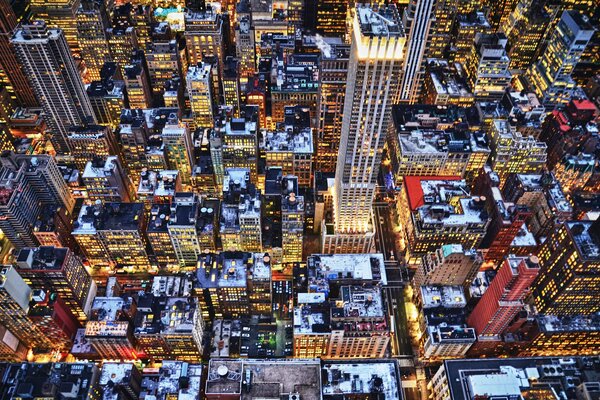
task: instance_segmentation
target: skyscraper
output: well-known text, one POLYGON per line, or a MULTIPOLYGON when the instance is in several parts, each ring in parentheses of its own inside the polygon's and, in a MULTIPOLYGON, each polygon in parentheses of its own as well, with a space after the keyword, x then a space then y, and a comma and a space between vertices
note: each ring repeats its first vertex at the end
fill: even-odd
POLYGON ((11 42, 41 104, 45 114, 47 123, 52 133, 51 140, 58 153, 69 153, 70 149, 67 138, 69 125, 81 125, 87 121, 95 123, 94 113, 74 60, 68 47, 63 32, 59 29, 49 29, 44 21, 34 21, 17 31, 11 42))
POLYGON ((359 5, 356 9, 353 24, 353 35, 349 66, 348 80, 342 125, 342 134, 335 178, 334 215, 334 232, 323 231, 323 252, 365 252, 370 249, 373 236, 371 209, 386 133, 391 122, 392 100, 398 89, 398 84, 402 68, 402 58, 405 39, 402 25, 395 5, 382 7, 359 5))
POLYGON ((10 39, 17 25, 17 19, 8 0, 0 0, 0 83, 8 86, 8 90, 11 96, 15 96, 19 104, 23 106, 33 106, 37 105, 37 101, 24 73, 20 65, 17 60, 16 56, 10 45, 10 39))
POLYGON ((550 38, 546 49, 537 63, 531 66, 526 76, 535 92, 548 111, 558 105, 568 103, 576 92, 576 83, 571 76, 573 70, 594 33, 594 29, 584 16, 576 11, 570 10, 564 12, 554 32, 550 38))
POLYGON ((517 257, 508 257, 499 269, 498 273, 471 314, 468 320, 469 325, 475 328, 478 335, 483 336, 496 336, 501 334, 523 306, 522 300, 529 292, 529 288, 537 276, 540 270, 537 257, 531 256, 527 258, 517 257))
POLYGON ((424 70, 424 56, 428 45, 431 26, 434 19, 434 8, 435 0, 411 0, 403 15, 403 22, 408 35, 404 60, 402 79, 399 95, 399 101, 413 103, 418 99, 422 82, 422 77, 424 70))
POLYGON ((187 89, 190 101, 190 104, 194 119, 196 127, 212 127, 214 124, 213 118, 212 95, 212 72, 211 65, 207 63, 200 63, 199 65, 189 67, 187 74, 187 89))
POLYGON ((575 221, 565 223, 546 240, 539 251, 540 264, 542 271, 533 286, 533 298, 538 312, 561 316, 579 314, 591 314, 600 311, 600 305, 598 301, 600 294, 600 276, 598 272, 600 268, 600 220, 593 221, 575 221))
POLYGON ((77 37, 82 57, 85 63, 87 70, 87 76, 90 81, 100 80, 100 72, 105 62, 111 61, 111 56, 106 34, 107 29, 110 25, 108 18, 108 14, 105 8, 101 2, 89 1, 83 1, 81 6, 77 12, 77 37))

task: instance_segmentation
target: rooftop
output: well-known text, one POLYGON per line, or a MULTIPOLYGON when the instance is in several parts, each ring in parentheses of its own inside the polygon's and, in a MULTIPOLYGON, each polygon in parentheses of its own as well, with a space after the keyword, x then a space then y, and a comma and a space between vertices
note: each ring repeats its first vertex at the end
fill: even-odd
POLYGON ((242 252, 225 251, 218 254, 209 253, 201 255, 198 260, 197 279, 197 283, 201 288, 222 287, 246 287, 247 283, 247 271, 252 263, 253 257, 252 253, 242 252))
POLYGON ((329 292, 329 280, 341 280, 371 281, 375 283, 387 284, 387 279, 382 254, 320 254, 309 256, 307 260, 307 264, 309 279, 309 291, 314 292, 329 292))
POLYGON ((122 397, 118 388, 120 384, 128 386, 132 378, 132 371, 137 368, 134 364, 126 363, 109 363, 111 362, 102 364, 101 374, 100 375, 99 384, 103 389, 103 400, 118 400, 122 397))
POLYGON ((322 391, 324 399, 333 399, 340 395, 352 395, 365 394, 363 395, 381 394, 383 399, 401 399, 400 389, 401 390, 399 375, 396 365, 396 361, 391 360, 387 361, 363 361, 353 360, 346 362, 324 362, 322 369, 322 391))
POLYGON ((118 163, 118 156, 109 156, 104 159, 99 157, 87 162, 82 175, 82 179, 89 179, 102 178, 108 176, 115 175, 118 163))
POLYGON ((330 321, 331 305, 327 302, 323 302, 321 303, 315 303, 299 304, 293 308, 294 335, 314 334, 318 335, 331 333, 330 321))
POLYGON ((461 286, 420 286, 421 297, 423 302, 423 308, 433 308, 437 307, 452 308, 464 308, 466 305, 466 300, 464 290, 461 286))
POLYGON ((360 318, 384 317, 384 311, 381 291, 379 287, 344 286, 340 288, 340 299, 342 306, 337 302, 336 307, 332 309, 332 317, 345 319, 360 318))
POLYGON ((394 5, 385 6, 381 6, 358 4, 356 10, 357 17, 361 31, 364 36, 384 37, 395 36, 404 36, 404 31, 399 13, 394 5))
POLYGON ((568 222, 567 227, 573 238, 575 245, 583 259, 592 260, 600 260, 600 219, 594 222, 586 221, 568 222))
POLYGON ((99 200, 93 205, 84 205, 81 210, 78 218, 73 225, 73 234, 94 234, 98 231, 109 231, 113 230, 122 231, 136 231, 141 232, 141 228, 143 219, 144 207, 143 203, 126 203, 114 202, 102 204, 99 200))
POLYGON ((595 332, 600 331, 600 313, 588 315, 581 315, 565 316, 561 317, 552 315, 538 315, 536 319, 542 331, 549 334, 561 332, 595 332))
POLYGON ((25 248, 20 251, 16 259, 16 264, 19 269, 38 270, 60 270, 69 250, 65 248, 61 248, 49 246, 43 246, 36 248, 25 248))

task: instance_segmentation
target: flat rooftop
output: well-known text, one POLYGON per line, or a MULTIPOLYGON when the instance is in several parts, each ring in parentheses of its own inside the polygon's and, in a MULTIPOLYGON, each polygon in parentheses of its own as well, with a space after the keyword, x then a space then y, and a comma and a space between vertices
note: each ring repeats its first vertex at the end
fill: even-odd
POLYGON ((423 308, 433 308, 437 307, 454 308, 462 308, 466 306, 466 298, 464 293, 464 289, 460 286, 435 286, 430 285, 426 286, 421 286, 420 289, 421 296, 423 303, 423 308))
POLYGON ((401 387, 396 362, 392 360, 386 361, 368 362, 353 360, 348 362, 324 362, 322 369, 322 392, 324 399, 332 398, 339 398, 340 395, 378 394, 382 395, 384 399, 401 399, 400 393, 401 387))
POLYGON ((383 36, 404 36, 404 29, 402 25, 401 18, 395 6, 393 5, 379 7, 370 5, 358 4, 356 8, 356 12, 361 31, 364 36, 383 36))

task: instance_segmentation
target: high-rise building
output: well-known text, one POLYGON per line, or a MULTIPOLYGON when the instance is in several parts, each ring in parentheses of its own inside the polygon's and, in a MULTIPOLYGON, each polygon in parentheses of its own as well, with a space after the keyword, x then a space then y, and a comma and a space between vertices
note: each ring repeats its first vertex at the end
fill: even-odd
POLYGON ((30 5, 34 19, 43 20, 49 27, 62 30, 69 47, 74 56, 80 55, 80 51, 78 39, 77 20, 77 12, 81 4, 81 0, 31 0, 30 5))
POLYGON ((76 14, 77 24, 77 38, 81 52, 81 56, 85 63, 86 69, 86 73, 88 81, 97 81, 101 79, 100 73, 104 63, 112 60, 111 53, 106 36, 107 30, 110 26, 109 16, 104 3, 88 0, 83 0, 76 14))
POLYGON ((539 259, 535 256, 527 257, 508 257, 500 267, 497 274, 471 314, 468 320, 469 325, 473 327, 479 336, 497 336, 503 333, 523 306, 523 300, 530 292, 530 287, 540 272, 539 259))
POLYGON ((509 43, 507 49, 510 60, 510 70, 524 71, 531 65, 543 44, 543 38, 546 34, 548 28, 554 19, 559 8, 550 4, 548 0, 520 0, 513 11, 510 15, 507 22, 502 29, 508 39, 509 43))
MULTIPOLYGON (((251 24, 251 19, 249 13, 241 13, 238 11, 237 15, 238 19, 235 32, 236 54, 240 62, 239 69, 239 77, 240 83, 243 87, 245 89, 250 76, 253 76, 256 71, 254 33, 251 24)), ((245 4, 242 2, 237 3, 240 5, 245 4)))
MULTIPOLYGON (((259 125, 257 119, 257 109, 253 106, 247 106, 242 110, 244 114, 237 118, 233 118, 224 114, 216 123, 215 133, 221 140, 222 145, 220 149, 222 160, 222 168, 244 168, 250 170, 250 181, 255 184, 257 183, 258 167, 258 145, 259 125)), ((217 165, 219 164, 215 164, 215 173, 218 173, 217 165)), ((215 151, 220 150, 215 147, 215 151)))
POLYGON ((187 85, 187 90, 190 102, 190 107, 192 111, 194 120, 196 127, 203 127, 201 128, 213 127, 214 123, 213 117, 212 82, 212 78, 211 65, 207 63, 201 63, 196 66, 191 66, 188 70, 186 79, 187 85))
POLYGON ((170 216, 167 227, 173 248, 180 267, 183 269, 195 266, 199 256, 203 250, 212 250, 209 248, 201 248, 198 236, 200 204, 198 197, 194 193, 176 193, 171 205, 171 209, 170 216))
POLYGON ((13 267, 9 266, 5 266, 0 271, 0 324, 17 337, 23 344, 29 348, 39 348, 43 350, 48 350, 54 348, 50 340, 32 320, 28 316, 32 294, 32 290, 13 267))
POLYGON ((544 167, 547 159, 547 147, 545 143, 537 140, 532 136, 522 134, 516 131, 516 127, 506 120, 499 120, 493 120, 489 135, 490 141, 492 170, 493 169, 500 179, 500 187, 504 186, 506 177, 511 173, 541 173, 544 167))
POLYGON ((134 194, 131 182, 126 174, 118 157, 116 156, 108 156, 106 157, 94 157, 91 161, 87 161, 81 177, 87 190, 88 198, 92 201, 99 200, 105 202, 117 202, 121 201, 126 202, 134 199, 134 194))
POLYGON ((397 91, 402 68, 403 48, 405 40, 401 21, 395 6, 373 7, 358 5, 353 22, 353 35, 342 125, 342 135, 337 163, 334 204, 335 215, 333 232, 323 229, 323 252, 366 252, 370 251, 374 234, 371 209, 386 135, 390 124, 393 97, 397 91))
POLYGON ((223 200, 221 204, 220 223, 220 233, 223 251, 229 251, 238 250, 256 252, 262 251, 261 196, 255 185, 251 183, 249 170, 240 168, 226 168, 223 184, 223 200))
POLYGON ((125 108, 125 84, 123 80, 113 80, 112 75, 116 73, 117 67, 116 63, 105 63, 100 72, 101 78, 87 86, 86 90, 96 118, 97 122, 101 125, 107 126, 114 130, 118 127, 122 110, 125 108))
POLYGON ((9 153, 1 155, 0 186, 0 228, 13 245, 17 248, 38 246, 38 242, 34 233, 34 228, 44 206, 64 207, 68 215, 73 211, 75 202, 53 158, 47 155, 28 156, 9 153))
POLYGON ((182 76, 182 57, 177 40, 160 40, 156 39, 147 45, 145 53, 148 70, 150 85, 155 96, 162 96, 168 82, 175 76, 182 76))
POLYGON ((219 76, 222 76, 224 65, 224 43, 223 16, 221 13, 220 4, 216 2, 212 2, 207 4, 204 11, 196 11, 188 9, 185 16, 185 30, 184 35, 187 45, 189 56, 189 64, 192 66, 206 60, 205 57, 214 56, 218 61, 218 66, 219 76))
POLYGON ((298 195, 298 177, 290 176, 282 178, 281 220, 282 251, 283 253, 282 262, 298 262, 302 261, 303 249, 303 240, 305 213, 305 209, 304 196, 298 195))
POLYGON ((316 27, 317 31, 327 37, 335 36, 340 37, 344 37, 347 32, 347 26, 348 2, 337 0, 324 0, 317 2, 316 27))
POLYGON ((134 109, 143 109, 150 108, 152 104, 152 90, 147 75, 146 70, 141 63, 136 63, 125 66, 123 74, 128 98, 129 108, 134 109))
POLYGON ((145 235, 146 229, 146 214, 143 203, 132 203, 111 202, 102 204, 87 205, 83 207, 74 228, 73 234, 80 246, 87 260, 96 270, 94 274, 101 275, 118 271, 137 273, 147 273, 150 269, 150 262, 146 248, 147 240, 145 235))
POLYGON ((95 157, 100 157, 104 158, 113 155, 117 155, 117 144, 111 129, 107 127, 99 125, 88 125, 84 126, 73 126, 69 128, 68 139, 75 165, 83 172, 88 162, 95 157))
POLYGON ((415 286, 428 285, 455 286, 462 286, 469 281, 473 279, 482 263, 483 259, 481 252, 474 249, 468 250, 464 250, 462 245, 458 244, 447 244, 434 251, 423 256, 421 263, 415 275, 415 286))
POLYGON ((106 32, 107 38, 111 53, 111 60, 117 63, 119 69, 122 71, 125 66, 129 63, 134 51, 138 46, 137 38, 135 29, 132 27, 119 27, 115 28, 108 28, 106 32))
POLYGON ((45 247, 22 249, 17 256, 15 264, 20 275, 31 288, 56 293, 80 322, 86 321, 90 314, 92 302, 96 295, 97 289, 95 282, 85 268, 80 259, 67 248, 45 247))
POLYGON ((597 300, 600 293, 599 278, 597 272, 600 267, 600 221, 574 221, 566 223, 548 237, 542 246, 538 254, 540 261, 541 271, 533 286, 533 298, 538 312, 561 316, 567 315, 582 314, 588 315, 600 311, 600 305, 597 300))
POLYGON ((423 76, 425 67, 425 57, 427 53, 427 47, 431 40, 430 35, 431 29, 435 16, 435 6, 436 0, 411 0, 408 6, 404 11, 402 19, 407 36, 402 72, 401 84, 399 90, 398 99, 402 102, 415 103, 419 97, 423 80, 423 76))
POLYGON ((314 149, 313 144, 313 132, 310 126, 310 113, 307 107, 298 106, 292 107, 285 107, 285 120, 276 131, 268 131, 263 134, 264 141, 263 146, 267 167, 272 167, 281 166, 284 175, 293 175, 297 177, 298 185, 302 187, 310 187, 312 182, 313 160, 314 149))
POLYGON ((500 100, 509 86, 512 77, 509 71, 510 60, 506 53, 505 47, 507 42, 506 37, 502 34, 482 34, 478 33, 475 37, 475 43, 466 61, 466 70, 473 93, 477 101, 489 101, 500 100))
POLYGON ((557 25, 548 42, 548 46, 541 56, 538 62, 529 68, 526 76, 536 94, 546 108, 550 110, 559 105, 568 103, 576 92, 576 83, 571 76, 573 70, 594 33, 594 29, 582 14, 574 10, 564 11, 557 25))
POLYGON ((350 45, 341 43, 329 43, 324 38, 321 50, 321 59, 320 64, 319 107, 316 157, 315 170, 323 172, 335 172, 342 129, 342 119, 350 53, 350 45))
POLYGON ((10 40, 18 24, 17 18, 9 0, 2 0, 0 3, 0 83, 7 86, 7 90, 11 97, 15 97, 19 105, 27 107, 35 106, 38 104, 33 91, 19 62, 10 44, 10 40))
MULTIPOLYGON (((85 329, 85 340, 89 342, 94 349, 102 358, 110 360, 134 360, 136 357, 135 346, 136 342, 133 333, 133 325, 132 321, 136 313, 136 305, 134 301, 131 297, 124 296, 122 297, 96 297, 93 302, 90 320, 87 323, 85 329)), ((139 374, 139 372, 133 364, 122 363, 118 365, 128 371, 129 366, 139 374)), ((127 381, 123 375, 120 380, 123 385, 127 385, 127 381)), ((106 364, 103 370, 108 371, 106 364)))
POLYGON ((52 134, 51 139, 54 146, 59 153, 69 153, 70 149, 67 138, 69 125, 81 125, 87 122, 95 122, 94 113, 86 93, 85 88, 65 39, 64 33, 59 29, 51 29, 42 21, 36 21, 30 24, 25 25, 17 31, 11 42, 37 96, 40 101, 45 114, 45 118, 52 134))
POLYGON ((191 182, 191 170, 193 163, 193 146, 191 134, 185 123, 178 123, 175 114, 169 115, 169 121, 164 127, 161 134, 164 147, 164 151, 165 159, 169 168, 173 170, 178 170, 181 178, 181 182, 186 188, 191 182))

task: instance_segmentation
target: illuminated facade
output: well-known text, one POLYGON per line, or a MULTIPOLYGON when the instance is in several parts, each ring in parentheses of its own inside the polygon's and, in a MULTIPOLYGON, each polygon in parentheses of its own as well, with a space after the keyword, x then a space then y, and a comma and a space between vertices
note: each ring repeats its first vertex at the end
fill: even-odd
POLYGON ((500 267, 497 274, 469 317, 468 322, 480 336, 497 336, 503 333, 516 315, 523 307, 523 301, 529 293, 531 285, 541 271, 538 258, 534 256, 526 258, 508 257, 500 267))
POLYGON ((32 289, 39 289, 56 293, 77 319, 81 322, 85 322, 90 314, 92 303, 97 291, 97 286, 78 257, 68 248, 44 247, 28 248, 21 250, 16 260, 16 267, 20 275, 32 289))
POLYGON ((371 224, 371 209, 386 133, 391 121, 391 103, 398 84, 402 68, 402 60, 404 41, 403 30, 397 10, 393 6, 377 8, 358 6, 354 20, 354 29, 349 66, 348 82, 346 91, 339 156, 337 162, 334 204, 334 233, 323 229, 323 250, 334 252, 365 252, 370 248, 373 237, 373 228, 371 224))
POLYGON ((257 183, 258 167, 258 129, 259 125, 257 119, 258 116, 256 107, 246 106, 242 111, 243 115, 239 118, 234 118, 224 115, 216 122, 215 132, 221 139, 222 145, 220 149, 223 168, 244 168, 250 170, 250 181, 255 184, 257 183))
POLYGON ((236 29, 236 53, 240 61, 239 74, 240 83, 245 86, 250 76, 254 75, 256 68, 255 53, 254 32, 252 31, 250 15, 246 13, 242 14, 238 13, 238 21, 236 29))
POLYGON ((431 39, 430 34, 431 26, 434 22, 434 10, 435 0, 411 0, 409 6, 405 9, 402 21, 405 26, 407 35, 403 69, 402 70, 402 80, 400 88, 399 97, 400 102, 415 103, 420 95, 425 65, 424 66, 425 55, 427 51, 427 47, 431 39))
POLYGON ((15 35, 11 41, 18 58, 30 80, 38 99, 44 99, 41 103, 46 117, 46 121, 52 132, 52 141, 58 153, 68 153, 70 149, 67 140, 67 128, 71 125, 82 125, 86 120, 95 122, 94 114, 84 86, 62 31, 48 28, 44 22, 36 21, 29 25, 24 25, 15 35), (52 79, 57 73, 62 79, 52 79))
POLYGON ((538 254, 540 261, 541 273, 533 285, 533 297, 538 312, 548 314, 560 316, 576 314, 588 314, 598 312, 600 308, 597 299, 600 294, 600 288, 596 272, 600 266, 600 244, 599 235, 600 223, 587 221, 574 221, 565 223, 544 242, 538 254))
POLYGON ((79 54, 80 50, 78 41, 77 18, 77 12, 82 1, 80 0, 32 0, 30 3, 31 11, 35 19, 44 20, 50 28, 59 29, 63 31, 66 41, 74 56, 79 54))
POLYGON ((111 155, 117 155, 117 144, 110 128, 98 125, 88 125, 86 126, 70 127, 68 137, 72 155, 76 166, 83 171, 91 158, 98 157, 106 158, 111 155))
POLYGON ((498 174, 501 183, 499 187, 503 187, 507 175, 511 173, 540 173, 545 165, 547 157, 547 147, 545 143, 538 141, 533 136, 524 136, 519 132, 517 132, 515 127, 505 120, 494 120, 489 134, 490 140, 490 146, 492 150, 491 161, 493 170, 498 174))
POLYGON ((223 19, 219 3, 206 3, 206 10, 202 12, 188 10, 185 16, 185 30, 184 35, 187 45, 189 57, 189 65, 194 66, 201 62, 206 61, 205 57, 212 56, 216 57, 218 61, 218 65, 217 69, 221 75, 224 67, 223 44, 223 19))
POLYGON ((550 38, 546 49, 537 63, 532 65, 528 70, 526 76, 538 97, 549 111, 558 105, 568 103, 575 93, 576 84, 571 75, 594 32, 592 27, 579 12, 571 10, 563 12, 562 16, 550 38))
POLYGON ((333 36, 344 37, 347 32, 347 25, 348 3, 344 1, 336 0, 325 0, 317 2, 316 30, 327 37, 333 36))
POLYGON ((106 34, 109 26, 108 15, 100 5, 92 1, 85 1, 77 11, 77 38, 81 52, 81 56, 85 61, 87 75, 88 81, 97 81, 101 79, 100 72, 105 62, 112 61, 111 50, 109 47, 106 34))
POLYGON ((467 65, 466 70, 473 93, 478 101, 500 100, 509 86, 512 76, 509 70, 510 59, 507 56, 505 48, 507 41, 506 37, 501 34, 487 35, 478 34, 475 39, 475 43, 470 54, 465 63, 467 65))
POLYGON ((108 42, 110 46, 111 52, 112 60, 117 63, 122 72, 125 66, 129 64, 134 51, 138 46, 137 38, 135 29, 132 27, 119 28, 111 28, 107 29, 108 42))
POLYGON ((197 127, 212 127, 214 124, 213 118, 212 85, 212 80, 211 65, 207 63, 201 63, 197 66, 191 66, 188 70, 186 79, 187 83, 187 91, 189 96, 191 109, 194 117, 194 121, 197 127))
POLYGON ((88 191, 88 198, 92 201, 100 200, 106 202, 117 202, 122 201, 126 202, 134 199, 134 194, 131 182, 123 169, 121 162, 117 156, 109 156, 104 158, 100 157, 95 157, 90 161, 87 162, 81 176, 83 183, 88 191))
POLYGON ((132 109, 143 109, 150 108, 152 104, 152 90, 149 84, 148 78, 145 70, 141 64, 132 64, 124 67, 124 72, 123 72, 125 84, 127 91, 129 106, 132 109))
POLYGON ((200 205, 198 197, 191 193, 182 193, 176 194, 171 204, 171 213, 168 222, 167 227, 174 251, 178 261, 180 268, 188 268, 196 265, 197 260, 202 250, 212 250, 209 248, 201 248, 198 236, 199 207, 200 205))
POLYGON ((178 123, 174 115, 163 128, 161 135, 164 147, 164 151, 165 159, 169 168, 173 170, 178 170, 182 185, 185 187, 189 186, 191 182, 191 171, 193 163, 193 146, 191 134, 189 130, 185 124, 178 123))
POLYGON ((335 172, 342 129, 342 119, 350 53, 350 45, 340 43, 328 44, 321 50, 320 73, 319 113, 318 118, 319 127, 317 134, 317 148, 315 164, 315 169, 324 172, 335 172))

